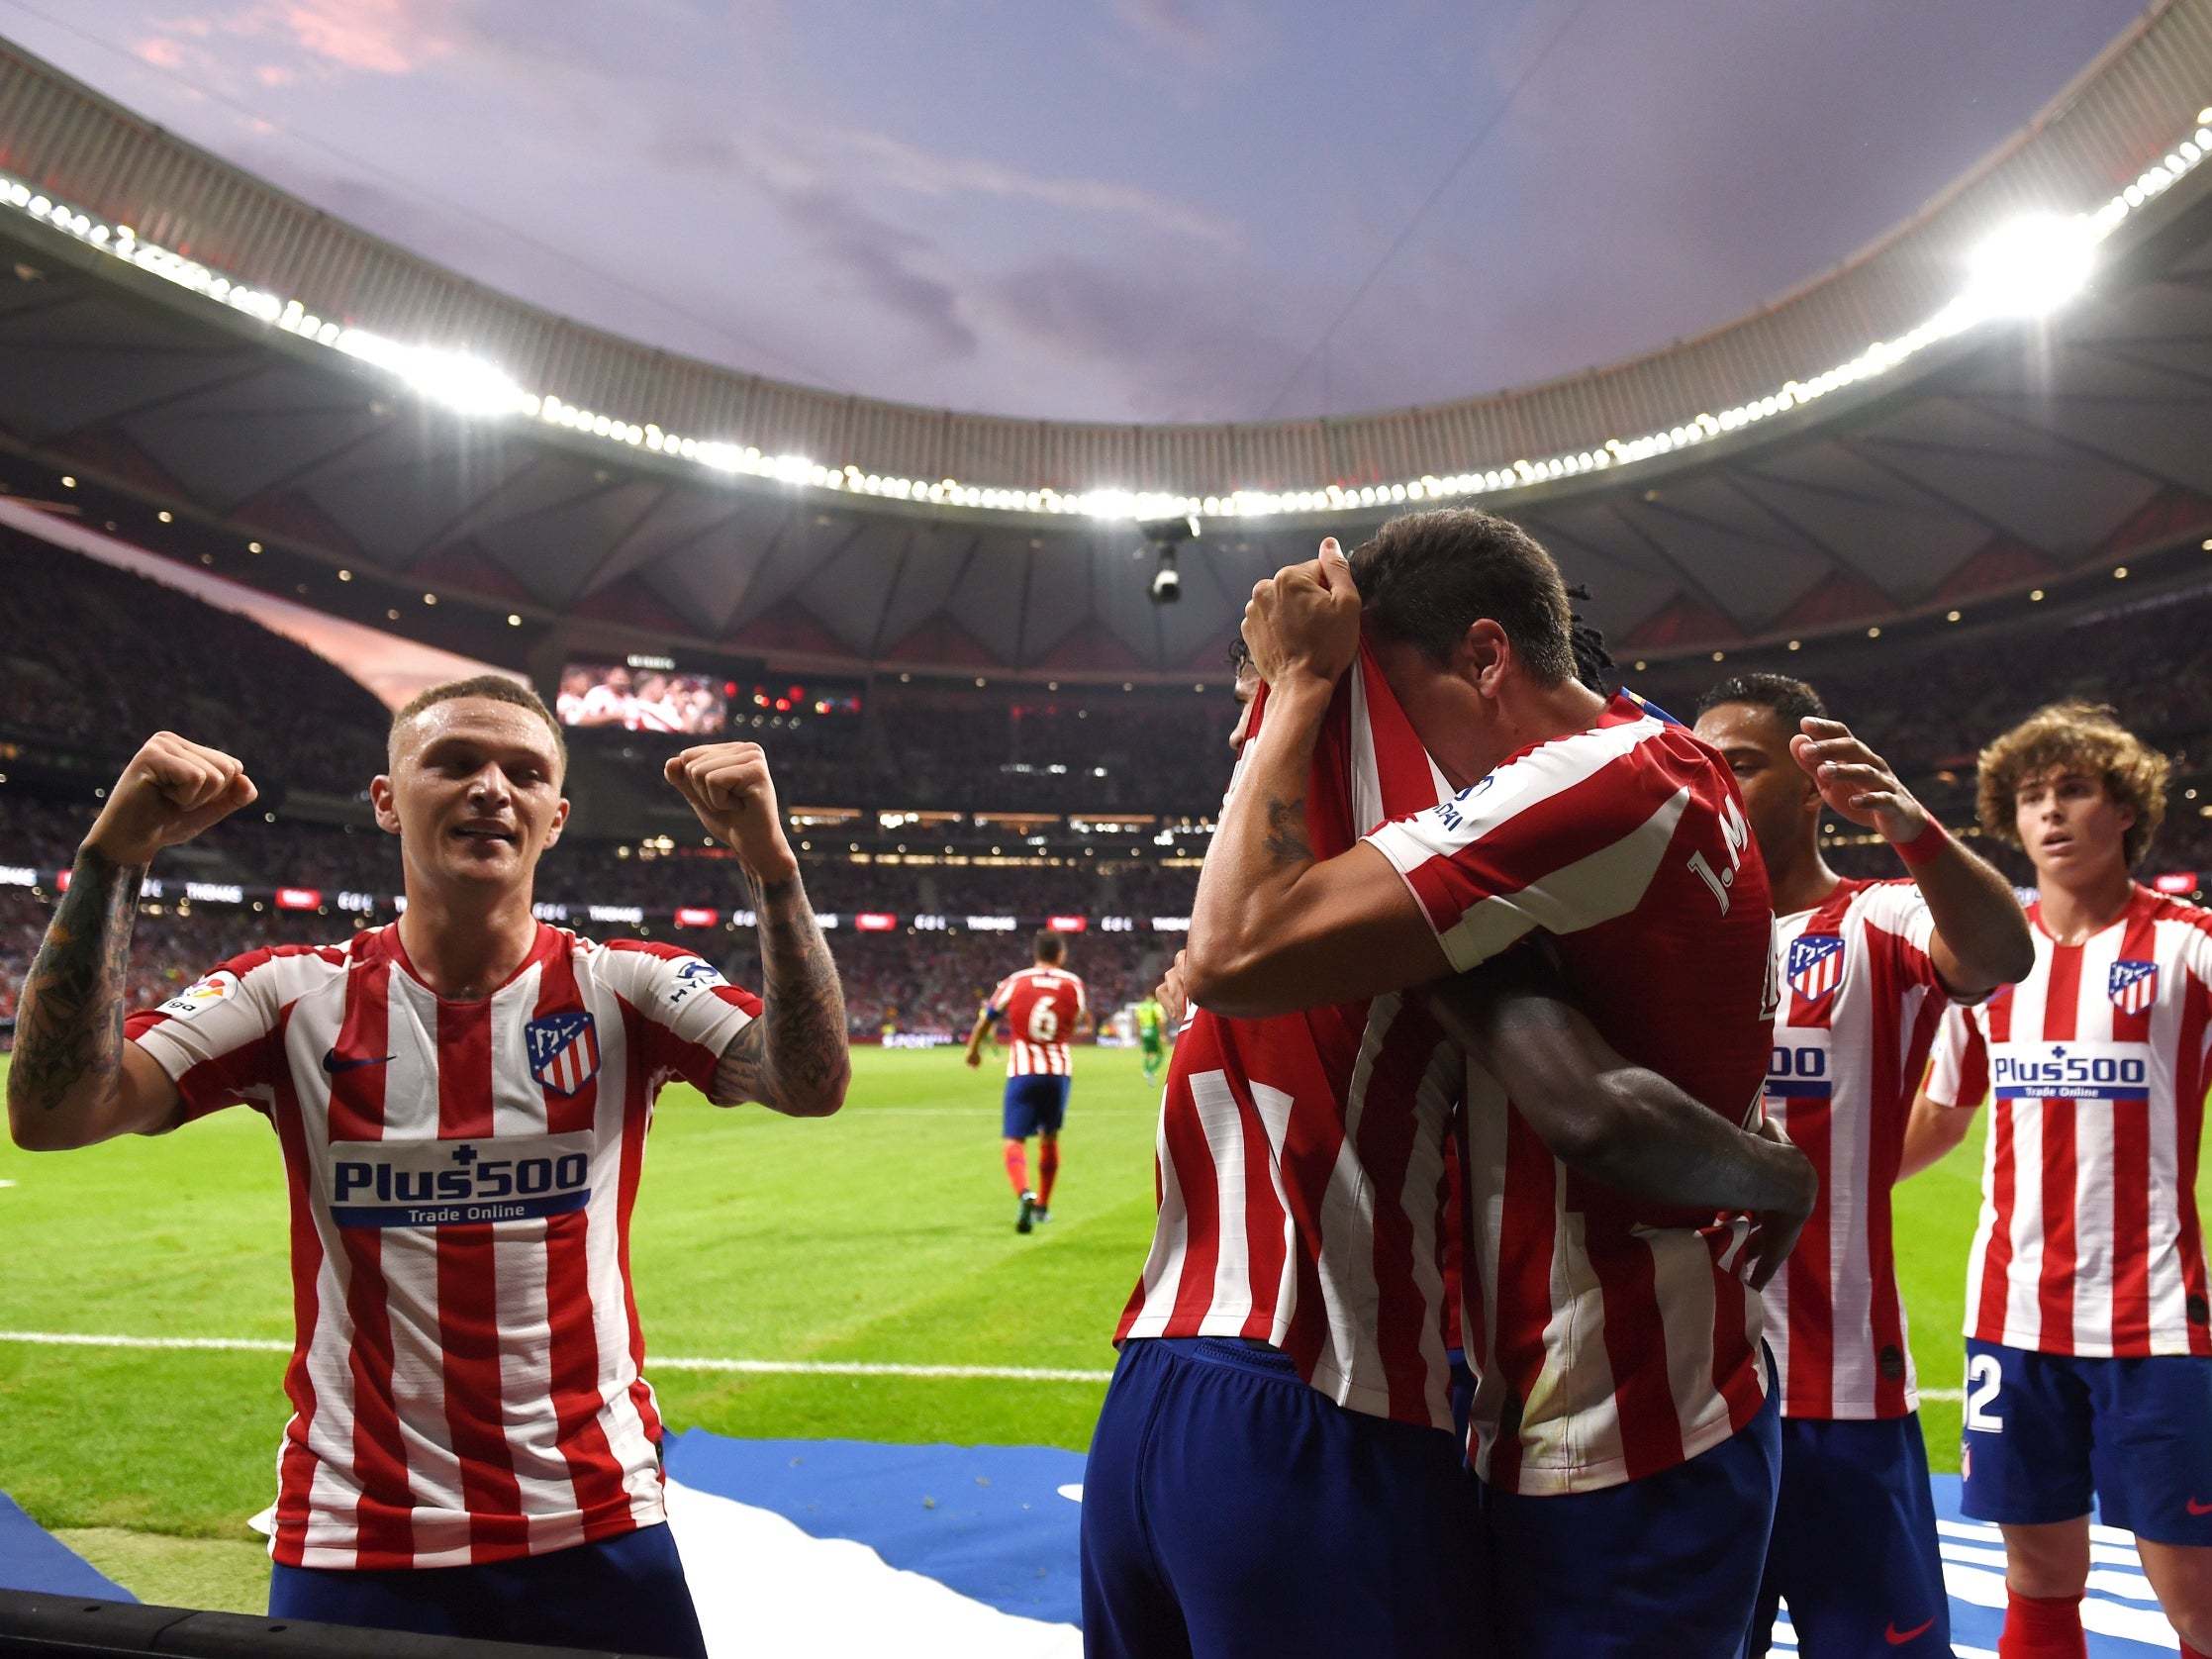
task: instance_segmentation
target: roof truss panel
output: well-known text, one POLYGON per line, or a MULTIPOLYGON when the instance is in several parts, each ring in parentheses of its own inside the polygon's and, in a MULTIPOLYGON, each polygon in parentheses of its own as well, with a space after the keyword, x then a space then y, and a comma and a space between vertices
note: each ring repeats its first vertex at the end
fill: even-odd
POLYGON ((1912 403, 1887 422, 1860 433, 1853 442, 1877 463, 1892 467, 2011 536, 2068 560, 2087 552, 2161 487, 2155 479, 1997 419, 1973 406, 1950 399, 1925 399, 1912 403))
POLYGON ((580 592, 596 592, 731 520, 737 506, 729 492, 672 487, 665 490, 651 511, 601 556, 600 562, 585 577, 580 592))
POLYGON ((352 538, 368 558, 389 568, 399 568, 443 542, 464 538, 470 531, 511 511, 527 511, 573 495, 592 484, 588 468, 532 445, 489 444, 421 453, 405 435, 385 435, 344 456, 337 466, 311 472, 294 487, 352 538), (488 517, 479 511, 497 500, 502 512, 488 517))
POLYGON ((338 455, 377 428, 381 420, 364 406, 283 407, 210 415, 198 398, 128 419, 121 426, 138 443, 192 489, 199 501, 223 510, 244 501, 284 478, 314 467, 317 461, 338 455))
POLYGON ((2212 493, 2212 448, 2203 441, 2201 424, 2183 407, 2170 404, 2092 402, 2062 398, 1984 396, 1975 400, 1978 407, 2033 434, 2049 434, 2078 455, 2137 469, 2159 481, 2179 484, 2201 493, 2212 493))
MULTIPOLYGON (((1019 655, 1022 662, 1036 662, 1087 620, 1091 611, 1093 570, 1082 554, 1055 541, 1038 538, 1043 544, 1030 547, 1026 589, 1022 600, 1019 655)), ((1186 562, 1180 572, 1186 588, 1194 588, 1205 578, 1186 562)))
POLYGON ((614 484, 565 505, 484 527, 472 539, 544 603, 558 606, 572 597, 609 550, 655 506, 667 487, 650 477, 614 484))
POLYGON ((1667 487, 1656 502, 1619 502, 1619 514, 1698 581, 1740 627, 1753 632, 1772 620, 1834 567, 1830 558, 1718 474, 1709 474, 1667 487))
POLYGON ((852 517, 838 523, 843 541, 820 560, 796 597, 848 651, 865 658, 876 640, 902 551, 913 533, 908 525, 852 517))
POLYGON ((972 636, 992 651, 999 662, 1012 664, 1018 655, 1024 592, 1035 557, 1027 546, 1027 537, 1000 534, 982 537, 944 607, 972 636))
POLYGON ((155 401, 176 397, 251 369, 256 359, 245 350, 217 352, 152 348, 138 356, 92 357, 80 350, 0 340, 0 353, 6 359, 6 372, 0 375, 0 420, 35 441, 48 441, 61 435, 96 425, 155 401))
POLYGON ((906 543, 900 561, 890 577, 878 622, 878 649, 885 649, 914 634, 914 630, 944 606, 981 532, 964 525, 923 525, 916 529, 906 543))
POLYGON ((1833 441, 1817 441, 1762 458, 1759 468, 1739 471, 1745 487, 1849 567, 1857 570, 1893 598, 1910 602, 1933 591, 1949 573, 1988 540, 1988 526, 1833 441))

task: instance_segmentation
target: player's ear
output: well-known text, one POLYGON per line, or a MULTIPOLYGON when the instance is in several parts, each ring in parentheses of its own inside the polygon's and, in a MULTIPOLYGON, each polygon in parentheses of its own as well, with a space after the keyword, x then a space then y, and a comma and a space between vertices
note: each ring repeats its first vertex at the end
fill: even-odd
POLYGON ((548 828, 543 846, 549 848, 557 842, 570 812, 571 804, 567 798, 563 797, 557 803, 548 828))
POLYGON ((371 780, 369 792, 376 823, 381 830, 396 835, 402 831, 392 781, 388 774, 380 774, 371 780))
POLYGON ((1516 659, 1512 644, 1502 629, 1493 619, 1480 618, 1469 626, 1455 654, 1454 665, 1459 675, 1485 696, 1494 698, 1498 693, 1504 674, 1516 659))

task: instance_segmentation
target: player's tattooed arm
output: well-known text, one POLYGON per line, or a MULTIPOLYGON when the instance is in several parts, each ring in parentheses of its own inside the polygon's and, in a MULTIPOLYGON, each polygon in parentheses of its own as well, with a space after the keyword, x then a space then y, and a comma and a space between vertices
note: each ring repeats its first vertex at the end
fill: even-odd
POLYGON ((11 1132, 18 1145, 31 1150, 52 1150, 84 1145, 120 1133, 162 1128, 174 1113, 175 1092, 156 1064, 130 1047, 123 1034, 131 934, 145 865, 118 863, 88 846, 77 857, 69 883, 22 986, 7 1095, 11 1132))
POLYGON ((1817 1177, 1806 1157, 1775 1132, 1741 1127, 1653 1071, 1632 1064, 1615 1051, 1574 1003, 1565 981, 1530 948, 1429 989, 1427 1004, 1452 1040, 1503 1086, 1515 1108, 1555 1155, 1577 1173, 1634 1197, 1701 1211, 1749 1213, 1759 1220, 1747 1275, 1762 1286, 1787 1255, 1817 1199, 1817 1177))
POLYGON ((1194 1004, 1230 1017, 1266 1017, 1323 1004, 1363 999, 1443 976, 1450 967, 1426 920, 1387 858, 1365 841, 1334 857, 1316 859, 1306 825, 1308 781, 1337 682, 1357 658, 1360 610, 1348 565, 1331 539, 1318 560, 1289 568, 1256 586, 1241 629, 1266 687, 1195 897, 1187 947, 1186 985, 1194 1004))
POLYGON ((719 1059, 712 1098, 721 1106, 754 1100, 795 1118, 828 1116, 842 1106, 850 1076, 845 1009, 836 968, 794 862, 786 872, 753 883, 763 965, 763 1013, 733 1038, 719 1059))
POLYGON ((1313 853, 1305 832, 1305 798, 1301 795, 1289 801, 1273 796, 1265 802, 1266 834, 1263 844, 1270 859, 1278 866, 1303 866, 1312 863, 1313 853))

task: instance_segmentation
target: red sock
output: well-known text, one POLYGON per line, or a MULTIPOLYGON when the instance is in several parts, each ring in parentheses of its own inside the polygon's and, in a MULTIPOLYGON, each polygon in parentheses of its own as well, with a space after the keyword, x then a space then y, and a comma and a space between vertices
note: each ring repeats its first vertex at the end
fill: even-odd
POLYGON ((1009 1139, 1005 1145, 1005 1166, 1011 1185, 1017 1197, 1028 1191, 1025 1150, 1023 1142, 1009 1139))
POLYGON ((2080 1616, 2080 1596, 2058 1598, 2030 1598, 2008 1588, 2008 1605, 1998 1646, 1999 1659, 2086 1659, 2085 1639, 2080 1616))
POLYGON ((1059 1164, 1058 1148, 1056 1139, 1045 1139, 1040 1142, 1038 1166, 1039 1172, 1038 1198, 1041 1205, 1048 1208, 1059 1164))

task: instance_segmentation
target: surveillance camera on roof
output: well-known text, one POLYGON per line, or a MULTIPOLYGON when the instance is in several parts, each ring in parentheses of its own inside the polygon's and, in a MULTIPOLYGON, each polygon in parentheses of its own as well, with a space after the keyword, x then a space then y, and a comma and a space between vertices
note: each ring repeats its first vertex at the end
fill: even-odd
POLYGON ((1180 598, 1180 581, 1175 551, 1172 545, 1163 544, 1160 549, 1158 562, 1149 587, 1150 597, 1155 604, 1176 603, 1180 598))

